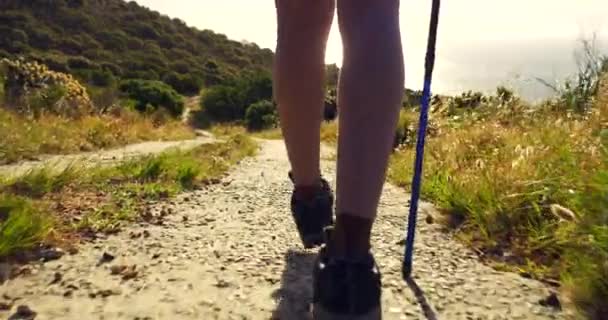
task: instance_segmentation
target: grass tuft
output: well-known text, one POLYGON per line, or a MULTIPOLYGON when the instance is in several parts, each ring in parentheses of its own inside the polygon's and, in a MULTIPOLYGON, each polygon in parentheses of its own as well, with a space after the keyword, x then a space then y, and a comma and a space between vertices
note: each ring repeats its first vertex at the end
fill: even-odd
POLYGON ((0 258, 11 255, 21 250, 31 249, 47 237, 52 229, 52 220, 47 213, 34 206, 32 202, 25 198, 9 195, 4 195, 0 194, 0 258))

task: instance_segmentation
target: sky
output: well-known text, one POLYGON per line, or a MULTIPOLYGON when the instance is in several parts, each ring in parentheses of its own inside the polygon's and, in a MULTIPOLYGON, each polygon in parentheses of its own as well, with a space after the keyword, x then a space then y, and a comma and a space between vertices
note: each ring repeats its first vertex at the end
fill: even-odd
MULTIPOLYGON (((531 99, 545 96, 548 92, 531 79, 539 77, 552 82, 562 79, 576 71, 574 54, 583 38, 589 39, 596 33, 598 48, 608 54, 608 4, 607 0, 454 0, 442 2, 438 41, 434 92, 453 93, 467 89, 488 91, 500 84, 510 86, 531 99)), ((180 18, 189 25, 225 34, 231 39, 253 42, 264 48, 274 49, 276 41, 276 21, 274 0, 136 0, 139 4, 172 17, 180 18)), ((406 87, 420 89, 422 82, 425 50, 431 0, 402 0, 400 11, 406 70, 406 87)), ((335 21, 328 44, 326 63, 339 63, 341 59, 341 42, 335 21)))

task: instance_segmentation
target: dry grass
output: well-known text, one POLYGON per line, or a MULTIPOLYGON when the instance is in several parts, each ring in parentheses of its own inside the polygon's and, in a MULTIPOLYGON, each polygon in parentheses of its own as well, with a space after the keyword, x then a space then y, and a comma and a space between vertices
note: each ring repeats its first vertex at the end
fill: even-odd
MULTIPOLYGON (((338 130, 338 124, 337 120, 332 122, 323 122, 321 126, 321 141, 333 145, 337 144, 338 130)), ((265 130, 253 133, 251 134, 255 137, 264 139, 277 140, 284 139, 280 128, 275 128, 273 129, 265 130)))
POLYGON ((73 119, 49 115, 38 118, 28 118, 0 108, 0 164, 4 164, 19 161, 25 159, 32 159, 41 154, 63 154, 95 150, 149 140, 176 140, 192 138, 195 136, 192 130, 177 121, 166 121, 162 125, 158 125, 150 118, 142 116, 134 112, 123 112, 118 116, 88 116, 78 119, 73 119))
MULTIPOLYGON (((574 301, 592 319, 605 319, 600 316, 608 313, 604 303, 608 297, 608 149, 608 103, 606 86, 591 115, 585 116, 541 108, 529 113, 520 105, 514 105, 507 111, 489 111, 482 115, 471 113, 455 118, 434 115, 437 133, 429 138, 426 151, 423 196, 435 203, 447 213, 445 222, 456 230, 460 238, 479 251, 487 261, 499 268, 515 271, 544 280, 561 281, 572 295, 574 301)), ((411 146, 399 151, 392 157, 389 178, 398 185, 409 188, 411 182, 414 151, 411 146)))

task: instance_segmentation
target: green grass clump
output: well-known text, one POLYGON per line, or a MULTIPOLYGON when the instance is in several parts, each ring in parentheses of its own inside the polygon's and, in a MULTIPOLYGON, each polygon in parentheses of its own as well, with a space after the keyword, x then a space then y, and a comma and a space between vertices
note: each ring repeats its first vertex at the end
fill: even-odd
POLYGON ((37 168, 29 171, 22 176, 4 181, 0 180, 0 190, 4 189, 9 190, 13 193, 32 198, 39 198, 48 193, 59 191, 65 186, 81 178, 83 173, 83 171, 76 165, 72 164, 64 169, 58 171, 50 167, 37 168))
POLYGON ((15 253, 20 250, 26 250, 32 248, 46 238, 52 228, 52 220, 47 212, 42 211, 30 201, 25 198, 9 195, 4 195, 0 194, 0 257, 4 257, 15 253))

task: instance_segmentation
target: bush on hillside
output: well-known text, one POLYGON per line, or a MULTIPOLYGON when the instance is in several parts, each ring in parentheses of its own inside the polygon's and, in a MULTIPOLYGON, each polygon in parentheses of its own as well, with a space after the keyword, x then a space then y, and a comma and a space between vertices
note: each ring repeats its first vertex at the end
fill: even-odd
POLYGON ((127 80, 120 84, 120 90, 128 95, 132 99, 136 101, 135 107, 138 111, 145 112, 153 111, 159 108, 165 108, 171 115, 176 117, 182 114, 184 106, 183 98, 172 88, 168 85, 160 81, 140 80, 127 80))
POLYGON ((98 65, 92 62, 88 59, 84 57, 78 56, 74 57, 72 57, 67 59, 67 63, 69 68, 72 69, 97 69, 98 65))
POLYGON ((455 113, 458 110, 468 110, 477 108, 483 104, 481 103, 487 102, 487 98, 480 92, 465 91, 461 95, 450 98, 448 102, 448 113, 451 114, 455 113))
POLYGON ((245 76, 229 81, 227 85, 216 86, 209 89, 201 100, 201 105, 209 116, 213 121, 226 122, 239 121, 244 119, 246 114, 247 108, 257 102, 267 100, 272 100, 272 80, 269 74, 263 73, 249 76, 245 76))
POLYGON ((275 126, 278 120, 278 115, 276 107, 272 102, 267 100, 263 100, 255 103, 248 107, 246 112, 245 119, 246 124, 248 129, 253 131, 266 129, 271 128, 275 126))
POLYGON ((224 122, 229 122, 243 119, 245 112, 245 108, 242 102, 241 94, 237 88, 229 86, 216 86, 209 89, 205 94, 201 100, 201 104, 205 111, 213 121, 224 122))
POLYGON ((515 94, 512 90, 507 88, 503 86, 498 86, 496 89, 496 99, 497 97, 499 103, 502 105, 512 102, 516 98, 515 94))
POLYGON ((186 95, 195 95, 199 92, 203 84, 203 80, 199 77, 195 75, 191 74, 180 74, 172 72, 163 77, 163 82, 164 82, 172 87, 181 94, 186 95))
POLYGON ((90 112, 92 104, 85 87, 70 75, 49 70, 47 66, 36 62, 28 62, 22 59, 13 60, 3 59, 0 62, 5 74, 4 89, 6 96, 6 102, 12 107, 22 112, 38 114, 42 112, 50 112, 72 116, 80 115, 90 112))
POLYGON ((90 77, 91 83, 96 86, 105 87, 112 86, 110 85, 114 84, 115 80, 113 73, 109 71, 105 70, 95 70, 91 72, 90 77))

